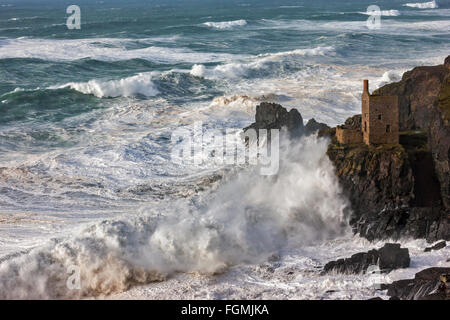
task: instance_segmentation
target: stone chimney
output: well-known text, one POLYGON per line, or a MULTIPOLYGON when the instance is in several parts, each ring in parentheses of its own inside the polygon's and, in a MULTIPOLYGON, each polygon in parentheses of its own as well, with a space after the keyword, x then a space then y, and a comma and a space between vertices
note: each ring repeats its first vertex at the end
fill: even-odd
POLYGON ((363 83, 364 83, 364 87, 363 92, 365 93, 369 93, 369 80, 364 80, 363 83))

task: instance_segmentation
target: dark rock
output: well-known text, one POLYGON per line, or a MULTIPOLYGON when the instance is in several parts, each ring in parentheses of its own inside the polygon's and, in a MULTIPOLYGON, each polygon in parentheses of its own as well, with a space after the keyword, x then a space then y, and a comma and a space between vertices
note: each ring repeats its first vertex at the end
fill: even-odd
POLYGON ((449 72, 449 64, 447 63, 450 58, 450 56, 445 59, 445 64, 434 66, 425 66, 417 67, 403 74, 402 80, 398 82, 388 84, 374 91, 373 94, 380 95, 391 95, 399 97, 399 118, 401 131, 412 130, 427 130, 431 122, 432 109, 435 108, 437 99, 439 95, 440 90, 445 78, 449 72))
POLYGON ((400 268, 408 268, 410 264, 410 260, 409 251, 407 248, 401 248, 400 244, 391 244, 390 243, 383 245, 385 246, 378 250, 379 258, 378 264, 380 269, 388 272, 400 268))
MULTIPOLYGON (((351 207, 346 210, 354 232, 370 240, 391 238, 396 239, 401 237, 424 238, 431 242, 443 239, 450 241, 450 72, 449 56, 446 60, 446 64, 433 67, 419 67, 405 74, 400 82, 387 85, 375 91, 374 94, 399 96, 399 102, 401 130, 421 129, 426 131, 408 131, 400 133, 400 145, 365 146, 364 144, 356 145, 339 145, 331 133, 332 142, 328 150, 328 156, 333 163, 345 196, 350 200, 351 207)), ((346 120, 345 127, 360 129, 360 114, 346 120)))
POLYGON ((424 251, 424 252, 428 252, 436 250, 438 250, 442 249, 446 247, 446 242, 444 241, 440 241, 442 242, 439 242, 433 246, 429 247, 427 247, 424 251))
MULTIPOLYGON (((450 174, 449 170, 450 164, 450 74, 448 74, 444 82, 440 88, 439 98, 435 104, 435 108, 431 109, 432 114, 429 129, 429 141, 436 174, 439 181, 443 203, 447 211, 447 220, 450 213, 450 174)), ((450 230, 447 223, 447 228, 444 232, 450 235, 450 230)))
POLYGON ((314 119, 310 119, 307 123, 305 127, 305 133, 306 135, 310 135, 314 134, 319 131, 324 130, 326 130, 330 128, 329 126, 323 123, 320 123, 318 122, 314 119))
MULTIPOLYGON (((443 65, 422 67, 418 67, 405 73, 401 81, 396 83, 389 84, 374 91, 374 94, 389 95, 395 95, 399 97, 399 104, 400 130, 423 130, 428 131, 430 148, 433 156, 435 171, 440 183, 441 192, 444 208, 450 211, 450 172, 449 174, 450 156, 450 56, 448 56, 443 65)), ((450 234, 448 215, 444 217, 436 231, 441 235, 450 234)))
POLYGON ((358 274, 365 273, 370 266, 378 266, 381 272, 389 272, 395 269, 409 267, 410 262, 409 251, 405 248, 401 248, 399 244, 385 244, 385 246, 378 250, 371 250, 365 253, 357 253, 348 258, 330 262, 325 265, 322 273, 324 274, 332 272, 347 274, 358 274))
POLYGON ((393 282, 389 286, 387 294, 390 296, 396 296, 403 300, 442 300, 449 299, 448 291, 446 282, 447 278, 442 276, 450 273, 450 268, 428 268, 416 274, 414 279, 401 280, 393 282))
POLYGON ((414 175, 408 159, 408 153, 399 145, 366 146, 365 144, 347 145, 341 145, 337 143, 331 143, 327 153, 334 166, 344 194, 350 201, 351 207, 348 208, 349 221, 354 231, 369 240, 393 238, 397 239, 401 236, 406 235, 418 238, 426 237, 428 222, 421 214, 423 212, 411 212, 409 205, 414 199, 414 175), (407 227, 408 225, 422 226, 414 229, 407 227))
POLYGON ((296 109, 292 109, 288 112, 285 108, 278 104, 264 102, 256 107, 256 114, 255 118, 256 122, 243 130, 255 129, 257 133, 259 129, 268 129, 266 130, 275 129, 285 129, 291 138, 299 137, 304 134, 305 129, 303 123, 302 115, 296 109))
POLYGON ((384 300, 380 297, 375 297, 367 300, 371 301, 374 300, 372 301, 384 300))
POLYGON ((391 296, 389 300, 401 300, 399 297, 393 296, 392 297, 391 296))
POLYGON ((362 126, 362 115, 360 114, 356 115, 354 115, 354 116, 347 119, 344 124, 343 127, 347 129, 356 130, 361 130, 362 126))

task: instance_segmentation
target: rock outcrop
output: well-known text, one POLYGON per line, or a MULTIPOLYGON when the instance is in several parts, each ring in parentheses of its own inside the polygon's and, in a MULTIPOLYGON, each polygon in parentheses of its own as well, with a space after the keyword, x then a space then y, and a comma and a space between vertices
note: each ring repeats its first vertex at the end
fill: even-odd
POLYGON ((420 134, 412 133, 403 138, 405 145, 391 145, 369 146, 362 143, 354 145, 340 145, 335 141, 330 144, 328 154, 336 169, 336 173, 344 191, 344 195, 350 200, 350 223, 353 228, 354 232, 370 240, 390 238, 398 239, 403 236, 407 236, 415 238, 428 238, 431 242, 446 236, 440 230, 443 211, 439 204, 439 186, 433 174, 431 159, 427 163, 426 158, 421 152, 424 147, 420 142, 420 134), (421 156, 425 158, 422 162, 422 166, 415 164, 421 156), (407 142, 413 141, 413 146, 407 146, 407 142))
POLYGON ((387 285, 388 290, 387 294, 392 297, 396 297, 405 300, 450 300, 450 285, 449 280, 450 268, 440 268, 436 267, 423 270, 415 275, 414 279, 401 280, 393 282, 392 284, 387 285))
MULTIPOLYGON (((311 119, 304 127, 302 117, 296 109, 288 111, 279 104, 262 102, 256 109, 256 122, 244 129, 286 129, 292 139, 318 131, 320 137, 329 137, 331 142, 327 153, 334 166, 344 194, 350 201, 351 206, 346 209, 353 231, 370 240, 392 238, 397 239, 405 236, 415 238, 425 238, 431 242, 439 240, 450 240, 450 177, 449 173, 450 147, 450 55, 443 65, 431 67, 419 67, 405 73, 400 82, 389 84, 375 91, 379 95, 395 95, 399 97, 400 127, 400 144, 386 144, 375 146, 368 146, 362 143, 338 144, 336 138, 336 128, 330 128, 311 119)), ((348 118, 344 125, 347 129, 361 130, 361 114, 348 118)))
POLYGON ((278 104, 264 102, 256 107, 256 114, 255 118, 256 122, 243 130, 255 129, 258 134, 258 129, 266 129, 268 130, 273 129, 286 130, 291 138, 299 137, 303 135, 305 130, 302 116, 296 109, 292 109, 288 112, 285 108, 278 104))
POLYGON ((329 129, 329 126, 323 123, 320 123, 318 122, 313 118, 314 119, 310 119, 305 126, 305 133, 306 135, 310 135, 315 134, 315 133, 320 131, 329 129))
MULTIPOLYGON (((354 230, 370 240, 406 236, 417 238, 426 238, 430 241, 450 238, 450 225, 449 221, 450 209, 450 182, 449 169, 450 147, 450 56, 444 65, 429 67, 419 67, 404 74, 400 82, 387 85, 375 91, 374 94, 387 95, 395 95, 399 97, 400 126, 401 130, 409 130, 401 132, 399 145, 366 146, 362 144, 354 145, 339 145, 334 138, 328 150, 328 155, 336 167, 336 171, 345 193, 349 197, 352 206, 350 222, 354 230)), ((360 115, 347 119, 345 127, 360 128, 360 115)), ((329 135, 333 138, 333 133, 329 131, 329 135)))
POLYGON ((428 252, 440 250, 446 247, 447 246, 446 241, 441 241, 439 242, 434 245, 430 247, 425 248, 424 252, 428 252))
POLYGON ((333 272, 347 274, 357 274, 364 273, 372 266, 377 266, 381 272, 386 273, 399 268, 407 268, 410 264, 410 258, 408 249, 404 248, 401 248, 400 244, 388 244, 378 250, 371 250, 368 252, 355 254, 348 258, 330 262, 325 265, 323 270, 323 274, 333 272))
POLYGON ((395 95, 399 97, 399 118, 401 131, 412 130, 426 130, 429 134, 429 142, 437 176, 441 185, 441 191, 443 204, 446 209, 450 209, 450 178, 449 174, 450 140, 450 56, 445 59, 444 65, 416 67, 412 70, 405 73, 400 82, 389 84, 382 87, 374 91, 374 94, 387 95, 395 95))

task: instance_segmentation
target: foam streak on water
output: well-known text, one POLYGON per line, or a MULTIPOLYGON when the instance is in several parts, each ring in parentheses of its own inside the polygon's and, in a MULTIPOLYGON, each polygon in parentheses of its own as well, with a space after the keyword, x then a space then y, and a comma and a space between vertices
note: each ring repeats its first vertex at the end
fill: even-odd
MULTIPOLYGON (((412 3, 400 0, 377 1, 382 11, 380 29, 367 29, 367 3, 360 1, 299 0, 293 5, 291 1, 226 1, 219 10, 214 0, 183 1, 182 5, 161 0, 122 2, 112 0, 82 4, 82 30, 68 31, 65 25, 64 8, 57 0, 46 0, 48 7, 17 1, 1 5, 0 18, 0 294, 16 297, 77 297, 121 292, 135 285, 168 278, 167 282, 131 294, 152 297, 166 290, 162 297, 173 293, 173 284, 204 285, 198 296, 208 298, 243 297, 244 292, 232 292, 233 276, 254 297, 292 298, 296 297, 329 298, 352 297, 358 289, 363 297, 374 294, 364 282, 351 286, 352 277, 317 278, 309 283, 307 274, 327 260, 344 254, 340 247, 352 253, 371 245, 348 236, 343 208, 347 200, 342 197, 330 164, 325 155, 327 141, 313 138, 300 141, 285 150, 283 170, 276 179, 264 179, 246 167, 177 164, 171 161, 171 134, 178 128, 190 128, 194 122, 202 121, 206 130, 242 129, 253 121, 256 105, 262 101, 277 102, 288 108, 297 108, 306 121, 312 118, 334 126, 360 110, 361 79, 370 79, 371 89, 400 79, 403 72, 415 66, 440 64, 450 51, 450 7, 443 1, 412 3), (86 286, 81 294, 67 291, 64 282, 68 265, 82 266, 86 286), (274 254, 279 255, 282 268, 272 276, 258 266, 274 254), (218 286, 205 286, 203 275, 227 270, 218 286), (341 294, 324 295, 322 291, 327 285, 340 287, 341 294), (292 287, 287 272, 291 267, 302 285, 292 287), (201 273, 198 279, 185 273, 201 273)), ((417 250, 420 266, 439 262, 437 254, 424 264, 417 250)))

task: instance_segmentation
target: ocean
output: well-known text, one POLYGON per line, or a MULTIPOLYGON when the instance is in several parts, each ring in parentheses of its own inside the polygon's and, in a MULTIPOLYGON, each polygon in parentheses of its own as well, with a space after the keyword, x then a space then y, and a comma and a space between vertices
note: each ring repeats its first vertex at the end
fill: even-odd
MULTIPOLYGON (((371 90, 402 78, 402 73, 416 66, 441 64, 450 51, 450 1, 411 2, 407 0, 315 0, 233 0, 75 1, 80 9, 80 29, 67 29, 68 8, 73 2, 50 0, 29 1, 0 0, 0 293, 0 297, 76 297, 161 298, 238 298, 311 299, 368 298, 385 293, 374 288, 361 276, 320 276, 317 271, 324 262, 378 246, 351 234, 344 213, 346 202, 326 154, 327 141, 314 137, 306 138, 282 154, 284 165, 275 179, 258 175, 252 168, 236 165, 181 163, 172 162, 173 132, 200 122, 204 129, 238 132, 254 121, 255 106, 265 99, 299 110, 305 121, 313 118, 330 126, 343 123, 347 117, 359 113, 363 79, 370 79, 371 90), (68 290, 64 280, 71 265, 81 269, 81 290, 68 290), (366 9, 373 4, 381 9, 378 28, 374 28, 366 9)), ((403 278, 424 267, 437 265, 450 250, 424 254, 425 241, 401 240, 413 250, 412 269, 390 273, 391 280, 403 278)))

